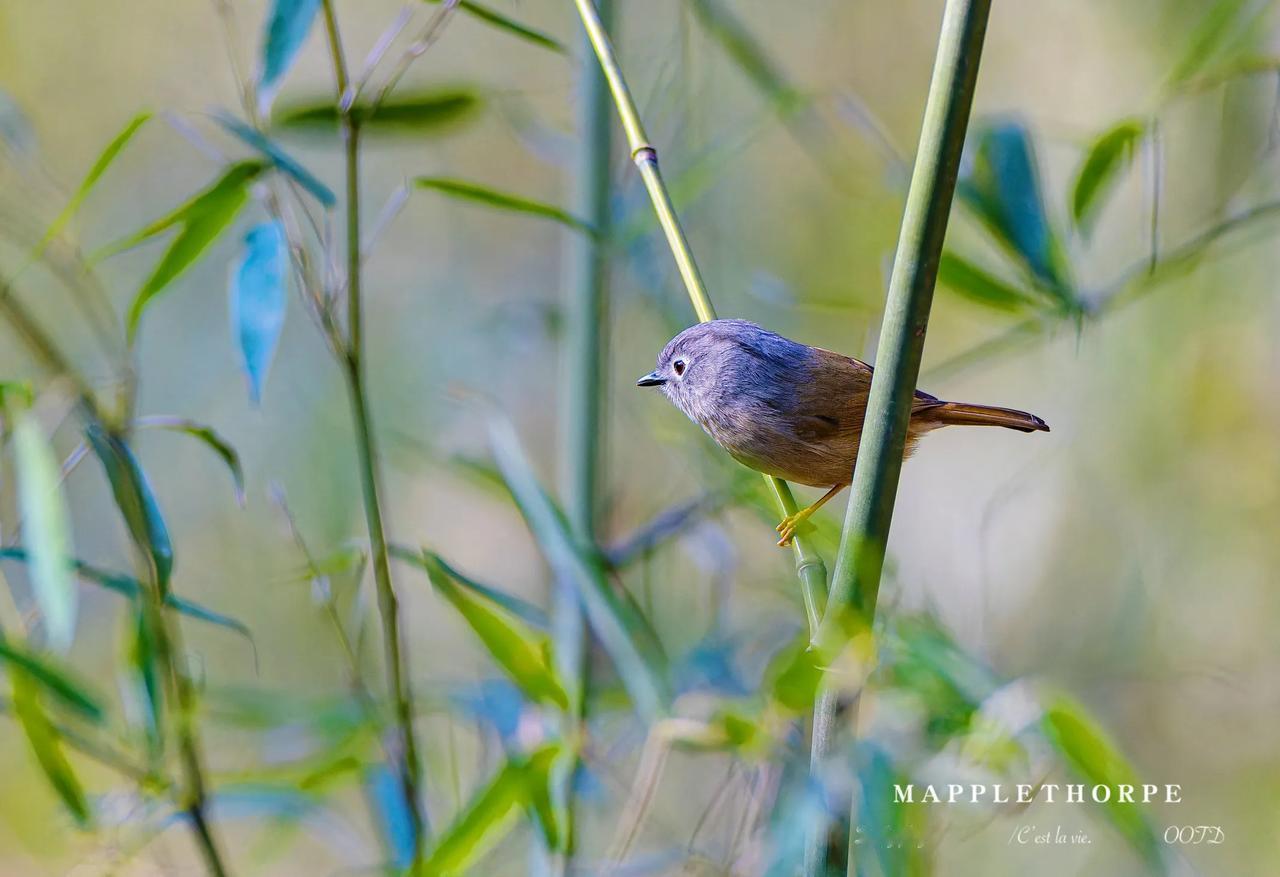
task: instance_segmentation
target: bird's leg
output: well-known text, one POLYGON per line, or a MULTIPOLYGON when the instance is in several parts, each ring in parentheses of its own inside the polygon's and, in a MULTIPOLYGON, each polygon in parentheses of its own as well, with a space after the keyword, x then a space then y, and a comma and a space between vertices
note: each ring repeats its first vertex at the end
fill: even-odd
POLYGON ((777 544, 781 547, 787 547, 790 543, 800 525, 804 522, 826 503, 847 486, 847 484, 837 484, 819 499, 806 508, 786 517, 776 528, 781 537, 777 544))

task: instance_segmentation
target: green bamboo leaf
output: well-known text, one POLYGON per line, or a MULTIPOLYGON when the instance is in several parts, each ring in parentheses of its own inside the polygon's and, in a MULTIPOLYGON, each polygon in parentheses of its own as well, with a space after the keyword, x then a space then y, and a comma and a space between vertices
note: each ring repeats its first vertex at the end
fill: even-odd
POLYGON ((14 711, 23 729, 33 754, 53 789, 80 826, 87 829, 91 822, 91 812, 81 785, 62 750, 59 734, 40 703, 40 688, 22 672, 12 673, 13 703, 14 711))
MULTIPOLYGON (((465 120, 479 108, 481 101, 476 91, 452 88, 443 90, 391 95, 378 106, 375 113, 367 104, 357 103, 352 108, 352 116, 366 133, 400 133, 418 135, 446 130, 465 120)), ((306 102, 283 107, 273 114, 272 123, 278 128, 315 133, 335 133, 338 129, 339 113, 332 99, 306 102)))
MULTIPOLYGON (((1089 783, 1115 788, 1121 784, 1137 785, 1136 773, 1116 746, 1080 705, 1060 696, 1044 710, 1042 725, 1045 736, 1071 770, 1089 783)), ((1158 865, 1162 859, 1160 842, 1140 804, 1119 800, 1119 795, 1113 795, 1102 807, 1111 823, 1150 865, 1158 865)))
POLYGON ((224 462, 232 476, 237 504, 245 506, 245 478, 239 454, 229 442, 209 426, 185 418, 164 416, 149 416, 137 419, 134 424, 141 428, 161 429, 187 435, 204 443, 224 462))
POLYGON ((34 595, 41 612, 49 643, 56 651, 65 652, 74 640, 78 602, 78 591, 71 572, 71 545, 69 515, 62 489, 59 464, 33 411, 29 409, 19 414, 13 426, 13 442, 18 473, 18 499, 23 521, 22 538, 30 557, 29 570, 34 595))
POLYGON ((289 262, 288 244, 283 224, 276 219, 255 226, 244 235, 242 252, 232 271, 229 283, 229 293, 231 324, 248 382, 251 404, 260 404, 263 386, 273 360, 286 317, 289 262))
POLYGON ((573 585, 583 606, 589 623, 610 656, 638 712, 648 720, 665 713, 669 701, 666 658, 652 630, 631 602, 621 599, 611 586, 595 553, 576 544, 561 513, 537 480, 510 423, 495 417, 490 423, 490 442, 498 466, 516 503, 552 569, 560 579, 573 585))
POLYGON ((423 877, 438 877, 465 872, 510 831, 521 806, 537 811, 545 805, 546 783, 550 767, 561 751, 561 747, 554 745, 540 749, 526 758, 512 756, 485 788, 475 795, 467 807, 441 835, 422 867, 423 877))
MULTIPOLYGON (((127 575, 107 571, 80 560, 73 560, 74 568, 77 575, 86 581, 136 601, 143 595, 143 585, 136 579, 127 575)), ((182 615, 218 626, 242 635, 252 643, 253 639, 250 629, 245 623, 222 613, 217 612, 193 601, 186 600, 170 593, 165 596, 165 605, 182 615)), ((0 548, 0 559, 7 559, 23 563, 29 562, 27 552, 19 548, 0 548)))
POLYGON ((480 204, 497 209, 525 214, 553 220, 574 229, 591 235, 595 234, 594 227, 585 221, 556 206, 458 179, 437 177, 418 177, 412 182, 417 188, 437 191, 449 197, 480 204))
POLYGON ((277 169, 294 180, 326 208, 332 208, 336 203, 336 197, 330 189, 281 147, 258 131, 227 113, 223 111, 216 111, 212 116, 220 125, 260 153, 277 169))
MULTIPOLYGON (((437 556, 436 558, 456 584, 476 594, 479 598, 495 604, 519 619, 539 633, 547 632, 550 626, 547 613, 537 606, 527 601, 493 587, 481 583, 463 574, 437 556)), ((391 556, 422 569, 426 569, 422 552, 397 545, 390 545, 389 552, 391 556)), ((323 569, 323 562, 318 562, 316 567, 321 567, 324 573, 329 573, 328 569, 323 569)), ((362 560, 364 556, 361 551, 357 556, 362 560)))
POLYGON ((321 4, 321 0, 273 0, 265 25, 260 57, 259 100, 263 107, 269 106, 271 100, 309 34, 321 4))
POLYGON ((1215 0, 1196 26, 1179 61, 1173 66, 1169 79, 1170 87, 1177 87, 1191 79, 1210 63, 1218 59, 1246 37, 1262 16, 1268 12, 1271 5, 1263 0, 1215 0))
POLYGON ((136 296, 130 308, 127 320, 127 331, 131 341, 135 335, 143 312, 151 300, 194 263, 235 218, 248 199, 249 185, 267 167, 262 161, 244 161, 233 165, 212 185, 170 213, 104 250, 97 258, 123 251, 178 225, 180 231, 136 296))
MULTIPOLYGON (((538 46, 563 54, 567 54, 567 50, 563 44, 546 33, 523 24, 485 5, 469 0, 461 0, 457 8, 462 12, 497 29, 538 46)), ((438 5, 442 0, 426 0, 438 5)))
POLYGON ((943 253, 939 265, 937 280, 939 284, 976 303, 1000 310, 1012 312, 1023 312, 1036 305, 1039 301, 1038 297, 1028 291, 1015 287, 953 251, 948 250, 943 253))
POLYGON ((570 748, 553 744, 542 748, 532 754, 525 765, 526 777, 526 808, 540 832, 547 849, 553 852, 566 852, 572 835, 572 814, 563 796, 555 793, 555 785, 558 780, 562 785, 572 782, 572 776, 578 764, 570 748))
POLYGON ((421 556, 421 564, 436 590, 455 608, 484 644, 490 655, 530 699, 568 710, 569 701, 564 685, 549 662, 550 642, 546 634, 538 634, 517 617, 497 604, 483 598, 457 580, 452 571, 438 556, 424 551, 421 556))
POLYGON ((149 112, 142 112, 132 118, 129 122, 103 150, 70 200, 59 215, 51 224, 38 245, 37 250, 42 250, 53 239, 58 236, 77 212, 92 189, 134 136, 154 115, 149 112))
POLYGON ((164 724, 164 689, 156 649, 155 637, 145 609, 139 605, 127 614, 126 666, 123 690, 127 717, 143 729, 149 753, 153 759, 158 759, 164 748, 165 729, 164 724))
POLYGON ((1075 225, 1088 235, 1107 195, 1117 182, 1120 175, 1131 163, 1137 147, 1147 134, 1146 123, 1138 118, 1120 122, 1097 138, 1090 148, 1077 174, 1072 193, 1072 217, 1075 225))
POLYGON ((90 690, 69 671, 54 664, 47 655, 36 655, 12 642, 0 640, 0 660, 9 665, 15 676, 23 674, 77 713, 95 722, 101 722, 105 714, 100 701, 90 690))
POLYGON ((803 99, 769 57, 761 44, 744 24, 720 0, 691 0, 690 4, 701 25, 721 46, 753 84, 784 112, 794 109, 803 99))
POLYGON ((166 598, 174 560, 172 546, 162 514, 143 471, 128 446, 119 437, 92 423, 86 430, 86 435, 95 454, 101 462, 107 475, 115 502, 135 544, 151 561, 158 586, 166 598))

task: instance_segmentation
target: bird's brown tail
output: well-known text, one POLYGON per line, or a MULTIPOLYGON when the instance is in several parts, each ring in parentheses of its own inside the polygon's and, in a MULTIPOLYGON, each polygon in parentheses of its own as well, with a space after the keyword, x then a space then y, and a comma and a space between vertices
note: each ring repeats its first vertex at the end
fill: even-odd
POLYGON ((992 406, 952 402, 944 402, 923 412, 923 419, 941 425, 998 426, 1025 432, 1043 431, 1050 432, 1049 426, 1040 418, 1027 412, 992 406))

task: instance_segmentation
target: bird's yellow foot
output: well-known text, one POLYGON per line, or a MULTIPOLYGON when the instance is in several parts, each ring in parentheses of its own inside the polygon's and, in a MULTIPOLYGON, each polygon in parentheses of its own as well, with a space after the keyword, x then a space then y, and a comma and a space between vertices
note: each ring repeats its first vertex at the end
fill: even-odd
POLYGON ((807 521, 814 511, 814 507, 809 507, 786 517, 775 529, 781 537, 777 543, 779 547, 788 547, 801 526, 809 527, 807 521))

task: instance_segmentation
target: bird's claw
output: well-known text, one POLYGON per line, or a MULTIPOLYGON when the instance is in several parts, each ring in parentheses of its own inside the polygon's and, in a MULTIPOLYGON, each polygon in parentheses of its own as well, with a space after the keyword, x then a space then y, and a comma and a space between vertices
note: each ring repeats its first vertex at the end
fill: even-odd
POLYGON ((788 547, 801 526, 806 524, 808 516, 802 511, 788 516, 775 528, 780 536, 777 545, 783 548, 788 547))

